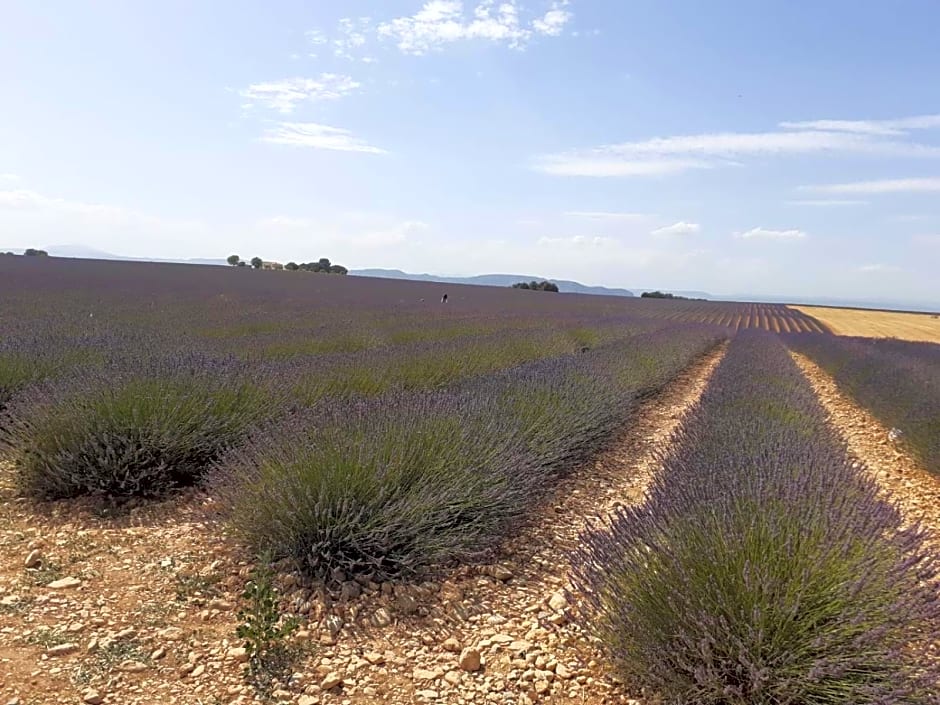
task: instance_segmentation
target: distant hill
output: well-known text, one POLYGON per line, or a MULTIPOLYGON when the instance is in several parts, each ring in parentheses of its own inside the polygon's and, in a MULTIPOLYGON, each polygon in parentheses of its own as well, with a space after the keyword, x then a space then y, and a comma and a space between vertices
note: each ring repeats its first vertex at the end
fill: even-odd
POLYGON ((624 289, 585 285, 575 281, 552 279, 538 276, 511 274, 487 274, 468 277, 449 277, 426 274, 412 274, 393 269, 361 269, 349 271, 349 275, 382 278, 460 284, 465 284, 504 287, 509 287, 514 283, 536 280, 540 281, 547 280, 557 284, 560 292, 610 296, 633 297, 634 292, 624 289))
POLYGON ((227 265, 226 259, 207 259, 203 258, 185 259, 169 259, 146 257, 130 257, 117 255, 79 244, 50 245, 44 248, 50 256, 58 257, 88 259, 131 261, 144 261, 212 265, 227 265))

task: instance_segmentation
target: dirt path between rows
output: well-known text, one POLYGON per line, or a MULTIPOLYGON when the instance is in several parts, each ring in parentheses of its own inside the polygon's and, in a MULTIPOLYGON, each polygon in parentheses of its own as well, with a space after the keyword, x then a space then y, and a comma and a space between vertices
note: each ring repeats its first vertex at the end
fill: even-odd
POLYGON ((901 510, 905 519, 910 522, 919 522, 936 534, 938 550, 940 548, 940 479, 927 472, 903 446, 889 440, 889 431, 869 412, 858 405, 839 389, 833 379, 806 356, 791 352, 792 357, 813 386, 833 425, 847 443, 851 455, 862 463, 901 510))
MULTIPOLYGON (((289 683, 268 701, 298 705, 370 705, 374 703, 631 703, 623 688, 604 675, 599 656, 576 625, 566 621, 564 597, 569 557, 586 522, 609 514, 618 503, 639 502, 656 467, 654 452, 700 395, 724 351, 724 344, 691 366, 659 394, 644 402, 612 449, 563 482, 555 496, 501 552, 500 563, 461 567, 424 584, 358 584, 341 599, 301 585, 289 575, 280 582, 285 604, 307 622, 295 640, 306 652, 289 683), (477 654, 482 666, 472 671, 477 654)), ((43 705, 47 703, 224 705, 261 702, 242 676, 245 657, 235 636, 237 606, 250 561, 214 519, 211 498, 194 490, 162 504, 146 504, 119 518, 103 516, 91 505, 78 501, 39 505, 16 498, 8 468, 0 467, 0 705, 43 705)))

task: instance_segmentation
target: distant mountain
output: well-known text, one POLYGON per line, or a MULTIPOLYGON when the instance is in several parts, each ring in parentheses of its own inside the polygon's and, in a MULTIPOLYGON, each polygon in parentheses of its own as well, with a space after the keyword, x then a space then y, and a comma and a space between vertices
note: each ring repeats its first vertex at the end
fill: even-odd
POLYGON ((528 275, 506 274, 487 274, 468 277, 449 277, 426 274, 412 274, 393 269, 362 269, 349 271, 349 275, 404 280, 506 287, 518 282, 535 280, 539 281, 548 280, 558 285, 560 292, 600 295, 630 297, 634 296, 633 292, 624 289, 585 285, 578 282, 528 275))
POLYGON ((50 256, 72 258, 129 261, 141 261, 211 265, 227 265, 226 259, 208 259, 204 258, 184 259, 169 259, 146 257, 130 257, 117 255, 79 244, 51 245, 44 248, 50 256))

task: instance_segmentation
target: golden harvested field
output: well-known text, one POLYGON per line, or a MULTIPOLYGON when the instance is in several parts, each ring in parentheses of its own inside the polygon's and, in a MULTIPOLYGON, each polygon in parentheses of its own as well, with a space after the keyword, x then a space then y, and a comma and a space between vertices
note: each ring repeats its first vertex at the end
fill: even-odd
POLYGON ((910 341, 940 342, 940 315, 925 313, 911 313, 804 306, 789 306, 793 309, 815 318, 825 325, 834 333, 838 335, 884 338, 891 337, 910 341))

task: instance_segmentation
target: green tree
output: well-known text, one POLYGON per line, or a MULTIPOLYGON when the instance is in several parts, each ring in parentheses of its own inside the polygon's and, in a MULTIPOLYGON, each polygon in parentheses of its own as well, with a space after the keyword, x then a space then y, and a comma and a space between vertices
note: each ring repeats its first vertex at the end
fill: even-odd
POLYGON ((261 269, 263 265, 263 260, 259 257, 255 256, 250 261, 251 266, 255 269, 261 269))
POLYGON ((291 271, 296 271, 299 269, 299 265, 293 261, 289 262, 285 265, 285 269, 291 271))
POLYGON ((345 275, 348 273, 348 269, 340 265, 334 264, 330 266, 329 271, 330 273, 335 274, 345 275))
POLYGON ((238 266, 240 262, 240 257, 236 254, 232 254, 226 260, 229 265, 234 266, 238 266))
POLYGON ((24 256, 46 256, 49 254, 45 250, 29 248, 24 251, 24 256))

